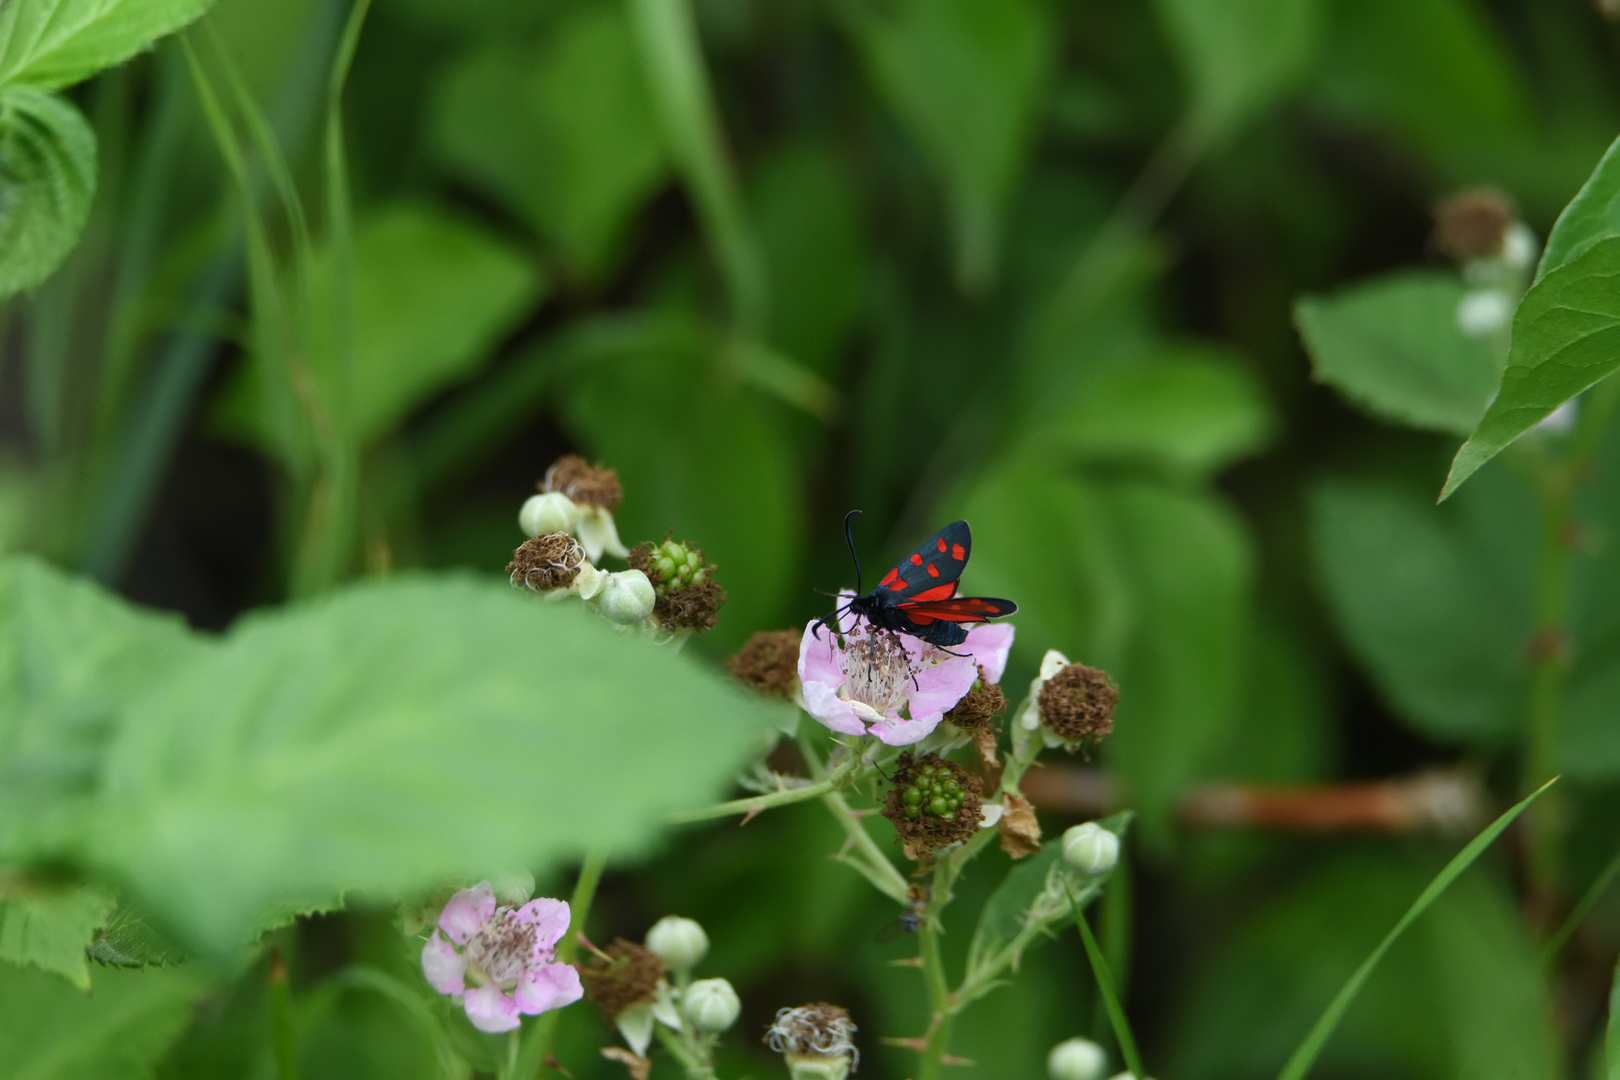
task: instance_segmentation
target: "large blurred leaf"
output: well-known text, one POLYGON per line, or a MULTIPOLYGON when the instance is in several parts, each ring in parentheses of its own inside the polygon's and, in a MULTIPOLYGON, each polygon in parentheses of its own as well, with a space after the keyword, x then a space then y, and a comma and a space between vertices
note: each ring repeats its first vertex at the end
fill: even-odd
POLYGON ((1027 157, 1052 56, 1052 25, 1046 8, 1037 0, 900 0, 886 5, 855 3, 843 6, 878 87, 944 181, 956 243, 958 280, 972 289, 982 288, 993 278, 1002 220, 1027 157))
POLYGON ((1620 233, 1620 139, 1615 140, 1575 197, 1562 212, 1548 238, 1537 272, 1537 279, 1565 264, 1597 240, 1620 233))
POLYGON ((768 329, 769 339, 789 357, 828 374, 864 303, 869 254, 857 212, 855 185, 828 145, 805 141, 783 147, 756 166, 750 195, 750 205, 772 291, 768 329))
MULTIPOLYGON (((96 142, 88 123, 75 107, 54 94, 22 86, 0 86, 0 298, 41 283, 61 262, 74 245, 89 213, 96 182, 96 142)), ((0 10, 0 20, 12 15, 28 5, 14 4, 0 10)))
POLYGON ((1305 71, 1316 43, 1320 13, 1320 0, 1158 0, 1159 16, 1191 83, 1190 118, 1202 135, 1216 139, 1229 135, 1287 91, 1305 71))
POLYGON ((271 916, 306 904, 328 904, 350 890, 409 890, 577 856, 586 848, 626 850, 646 844, 664 812, 711 797, 766 725, 761 706, 695 664, 572 607, 541 605, 498 582, 404 576, 357 586, 320 602, 249 617, 221 642, 127 708, 109 758, 88 847, 92 859, 129 882, 153 911, 186 940, 218 953, 237 947, 271 916))
POLYGON ((0 83, 24 83, 49 88, 71 85, 124 60, 162 36, 174 32, 202 15, 214 0, 29 0, 0 7, 0 83))
POLYGON ((756 630, 774 628, 782 621, 803 550, 802 510, 787 429, 759 396, 730 380, 716 361, 719 344, 691 326, 685 340, 646 340, 641 349, 570 381, 564 414, 591 453, 619 470, 627 493, 617 521, 626 544, 661 537, 672 528, 676 539, 694 541, 718 567, 717 578, 730 594, 712 636, 715 645, 738 645, 756 630))
POLYGON ((1499 741, 1512 731, 1522 707, 1528 672, 1526 648, 1531 629, 1536 509, 1533 496, 1512 477, 1496 473, 1481 479, 1480 489, 1454 506, 1438 509, 1419 491, 1383 480, 1337 480, 1320 483, 1310 498, 1312 540, 1317 570, 1340 633, 1402 717, 1429 735, 1446 740, 1499 741))
POLYGON ((1274 423, 1264 389, 1244 359, 1216 348, 1188 345, 1170 348, 1132 363, 1109 366, 1079 386, 1068 405, 1041 417, 1042 424, 1032 438, 1083 461, 1145 463, 1182 476, 1200 478, 1264 447, 1274 423))
POLYGON ((447 166, 509 204, 541 233, 556 242, 574 272, 591 279, 608 270, 630 217, 668 172, 665 154, 626 15, 619 5, 583 6, 559 22, 537 49, 518 49, 504 43, 471 54, 446 72, 436 92, 431 128, 432 143, 447 166))
MULTIPOLYGON (((435 392, 472 374, 487 360, 500 337, 533 306, 543 283, 531 261, 469 222, 421 204, 391 205, 362 222, 356 232, 353 254, 352 377, 345 383, 339 365, 333 300, 338 296, 330 250, 318 249, 308 270, 310 304, 303 317, 308 352, 305 358, 325 403, 347 403, 346 435, 361 446, 386 434, 435 392)), ((244 369, 230 389, 224 405, 226 423, 278 451, 271 412, 259 391, 265 382, 244 369)))
POLYGON ((1540 279, 1528 292, 1515 315, 1510 355, 1498 394, 1472 434, 1456 454, 1440 497, 1447 498, 1476 470, 1563 404, 1620 367, 1620 235, 1599 239, 1540 279))
MULTIPOLYGON (((1555 1043, 1534 955, 1511 897, 1484 869, 1476 868, 1458 880, 1386 955, 1326 1049, 1320 1074, 1352 1076, 1451 1076, 1498 1080, 1554 1074, 1555 1043)), ((1321 1007, 1424 887, 1435 868, 1370 854, 1345 854, 1248 914, 1237 928, 1217 935, 1221 943, 1186 987, 1166 1072, 1178 1076, 1272 1076, 1321 1007)))
POLYGON ((194 967, 140 973, 101 969, 95 973, 93 993, 85 994, 52 975, 0 963, 0 1056, 7 1080, 144 1080, 190 1019, 193 1003, 207 987, 203 973, 194 967))
POLYGON ((1108 758, 1125 779, 1142 812, 1144 830, 1162 830, 1181 788, 1204 773, 1223 740, 1235 736, 1243 678, 1248 666, 1250 607, 1254 555, 1244 525, 1228 507, 1208 495, 1191 494, 1148 483, 1120 482, 1109 485, 1105 506, 1139 614, 1126 661, 1111 671, 1121 689, 1114 733, 1105 745, 1108 758))
POLYGON ((105 922, 114 905, 114 896, 104 888, 93 886, 70 886, 0 878, 0 961, 18 965, 30 965, 62 976, 81 990, 90 990, 90 974, 85 951, 94 934, 105 922))
POLYGON ((1384 419, 1418 428, 1464 434, 1476 426, 1497 384, 1501 366, 1485 344, 1461 332, 1456 314, 1465 289, 1455 275, 1434 271, 1406 271, 1359 284, 1329 297, 1301 297, 1295 304, 1295 321, 1310 355, 1314 377, 1340 391, 1355 404, 1384 419))
POLYGON ((1361 124, 1389 127, 1460 180, 1477 180, 1480 163, 1514 146, 1522 153, 1531 126, 1528 95, 1512 59, 1480 5, 1470 0, 1356 0, 1334 4, 1332 20, 1323 33, 1321 55, 1311 71, 1317 100, 1331 112, 1361 124))
POLYGON ((192 659, 203 647, 179 619, 133 608, 83 580, 70 578, 30 557, 14 557, 0 564, 0 859, 32 846, 65 842, 75 834, 78 811, 94 790, 105 746, 115 732, 119 710, 130 700, 192 659))

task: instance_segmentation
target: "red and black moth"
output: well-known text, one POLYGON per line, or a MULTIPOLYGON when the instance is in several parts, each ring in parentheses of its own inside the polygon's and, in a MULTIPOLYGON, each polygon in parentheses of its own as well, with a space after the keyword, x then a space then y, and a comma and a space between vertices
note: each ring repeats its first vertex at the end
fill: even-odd
POLYGON ((857 574, 857 596, 817 624, 836 626, 837 615, 844 610, 863 618, 876 629, 909 634, 943 649, 964 642, 968 634, 966 626, 1015 613, 1018 605, 1006 599, 957 596, 960 577, 970 556, 972 543, 970 527, 965 520, 954 521, 943 528, 885 576, 871 593, 860 593, 860 567, 853 542, 851 524, 858 511, 851 511, 845 518, 846 539, 857 574))

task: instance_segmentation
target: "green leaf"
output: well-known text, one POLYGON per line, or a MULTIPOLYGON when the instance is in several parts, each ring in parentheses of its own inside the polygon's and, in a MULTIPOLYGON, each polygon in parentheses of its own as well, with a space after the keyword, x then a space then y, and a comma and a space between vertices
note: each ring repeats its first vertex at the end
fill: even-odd
MULTIPOLYGON (((386 207, 361 223, 355 234, 353 256, 353 379, 344 385, 338 366, 331 300, 336 297, 332 252, 318 248, 307 271, 309 304, 304 313, 309 368, 322 398, 331 407, 346 402, 348 436, 361 446, 385 436, 435 393, 476 373, 492 354, 501 337, 531 309, 543 290, 542 280, 532 261, 470 222, 426 205, 404 203, 386 207)), ((222 419, 230 427, 294 459, 308 449, 281 447, 262 393, 267 381, 244 369, 222 402, 222 419)))
POLYGON ((124 703, 161 681, 196 656, 203 646, 178 618, 133 608, 84 580, 72 578, 28 555, 0 561, 0 856, 24 858, 38 849, 68 843, 77 833, 85 803, 93 794, 107 743, 115 736, 124 703))
POLYGON ((557 243, 570 270, 589 281, 602 277, 616 261, 630 218, 663 181, 669 171, 666 155, 626 14, 621 6, 584 6, 564 17, 536 48, 516 49, 503 43, 468 55, 445 71, 434 93, 429 136, 443 165, 509 205, 543 236, 557 243))
POLYGON ((1456 313, 1466 290, 1454 274, 1435 271, 1408 271, 1365 282, 1328 297, 1300 297, 1295 306, 1295 321, 1311 358, 1313 374, 1365 410, 1385 420, 1427 430, 1466 434, 1478 423, 1497 384, 1501 366, 1487 345, 1461 332, 1456 313))
POLYGON ((1190 82, 1192 123, 1206 138, 1219 139, 1231 134, 1286 93, 1305 72, 1318 38, 1321 11, 1318 0, 1157 0, 1158 14, 1190 82))
MULTIPOLYGON (((1313 1019, 1443 865, 1425 843, 1403 845, 1345 840, 1267 881, 1263 893, 1211 925, 1206 936, 1215 946, 1203 951, 1183 987, 1161 1076, 1274 1076, 1313 1019)), ((1513 890, 1495 866, 1477 865, 1455 882, 1383 957, 1317 1062, 1315 1076, 1445 1077, 1498 1080, 1556 1075, 1557 1045, 1546 988, 1513 890)))
MULTIPOLYGON (((75 244, 88 216, 96 184, 96 146, 94 134, 80 111, 57 95, 22 86, 0 86, 0 298, 39 284, 55 270, 75 244)), ((0 20, 32 6, 18 3, 0 10, 0 20)))
POLYGON ((1177 797, 1189 783, 1202 777, 1226 738, 1235 737, 1248 658, 1254 553, 1244 525, 1230 508, 1208 495, 1187 493, 1150 483, 1120 482, 1108 486, 1102 507, 1134 599, 1137 621, 1124 659, 1109 670, 1122 690, 1114 733, 1104 745, 1104 754, 1128 785, 1141 813, 1147 839, 1162 839, 1177 797))
POLYGON ((1549 235, 1536 275, 1538 281, 1548 273, 1565 264, 1597 240, 1620 233, 1620 138, 1616 138, 1576 196, 1563 210, 1549 235))
POLYGON ((114 895, 103 887, 58 885, 0 876, 0 961, 36 967, 62 976, 83 992, 90 989, 90 974, 85 951, 96 930, 103 925, 114 905, 114 895))
MULTIPOLYGON (((974 968, 1013 941, 1025 925, 1025 914, 1047 886, 1051 872, 1061 863, 1061 844, 1053 840, 1044 844, 1039 852, 1014 864, 992 894, 981 911, 968 952, 968 968, 974 968)), ((1133 815, 1127 810, 1097 821, 1099 826, 1123 838, 1133 815)), ((1103 882, 1099 880, 1079 894, 1082 907, 1099 892, 1103 882)))
POLYGON ((1003 218, 1029 155, 1038 110, 1052 63, 1053 29, 1047 8, 1034 0, 900 0, 886 5, 851 3, 841 8, 861 48, 875 84, 944 182, 955 241, 958 282, 972 290, 982 290, 994 279, 1003 218))
POLYGON ((1484 830, 1450 861, 1418 897, 1386 936, 1350 977, 1328 1006, 1279 1074, 1279 1080, 1303 1080, 1364 983, 1391 946, 1414 921, 1420 917, 1457 877, 1461 875, 1530 803, 1556 781, 1556 776, 1506 812, 1484 830))
POLYGON ((1318 485, 1308 501, 1315 567, 1339 632, 1397 712, 1425 734, 1445 741, 1468 740, 1488 746, 1508 737, 1517 725, 1527 684, 1525 645, 1531 631, 1536 509, 1532 495, 1514 479, 1497 471, 1480 482, 1478 491, 1454 505, 1437 510, 1421 492, 1383 480, 1331 480, 1318 485))
POLYGON ((102 970, 95 973, 93 994, 84 994, 54 976, 0 964, 0 1014, 7 1018, 0 1026, 0 1054, 8 1080, 144 1080, 191 1018, 193 1002, 207 989, 204 973, 195 968, 138 972, 102 970))
POLYGON ((523 867, 539 869, 593 848, 627 854, 648 844, 663 813, 712 798, 769 725, 764 708, 718 675, 572 606, 538 604, 500 582, 403 576, 352 587, 323 601, 248 617, 214 648, 130 706, 110 758, 88 847, 92 859, 121 878, 183 941, 220 954, 236 948, 279 912, 329 902, 351 890, 396 893, 523 867))
POLYGON ((85 950, 89 958, 101 964, 117 967, 134 968, 171 966, 182 962, 187 958, 185 953, 155 929, 141 912, 126 903, 120 903, 107 918, 105 926, 98 930, 85 950))
POLYGON ((159 39, 182 28, 205 13, 214 0, 31 0, 0 7, 0 83, 24 83, 45 88, 56 88, 81 81, 103 69, 118 64, 159 39))
POLYGON ((1511 352, 1499 392, 1471 436, 1457 452, 1440 497, 1445 500, 1480 467, 1564 403, 1620 368, 1620 235, 1597 240, 1540 279, 1525 296, 1514 319, 1511 352))
POLYGON ((1247 361, 1224 350, 1196 345, 1174 346, 1135 363, 1107 367, 1077 388, 1070 404, 1045 417, 1033 438, 1091 463, 1144 462, 1181 477, 1200 479, 1263 448, 1273 433, 1274 421, 1264 389, 1247 361))

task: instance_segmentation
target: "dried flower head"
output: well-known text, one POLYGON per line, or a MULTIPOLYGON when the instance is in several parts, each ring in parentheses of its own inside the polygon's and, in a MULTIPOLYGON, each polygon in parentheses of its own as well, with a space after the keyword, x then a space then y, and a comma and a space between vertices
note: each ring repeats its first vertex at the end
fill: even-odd
POLYGON ((1494 188, 1476 188, 1462 191, 1444 200, 1436 207, 1434 243, 1443 254, 1459 263, 1465 263, 1475 259, 1496 256, 1502 252, 1509 228, 1515 222, 1515 209, 1507 196, 1494 188))
POLYGON ((734 677, 760 693, 792 700, 799 684, 798 667, 801 633, 794 630, 756 632, 741 650, 727 659, 726 666, 734 677))
POLYGON ((599 507, 609 512, 615 511, 623 501, 623 489, 616 471, 598 464, 592 466, 582 457, 570 454, 560 458, 549 467, 536 488, 542 493, 559 492, 578 505, 599 507))
POLYGON ((831 1059, 849 1057, 852 1068, 858 1064, 859 1053, 852 1040, 853 1034, 858 1030, 845 1009, 828 1003, 818 1002, 798 1007, 780 1009, 772 1025, 768 1028, 764 1041, 772 1050, 790 1057, 831 1059))
POLYGON ((498 904, 492 885, 487 881, 453 895, 439 915, 437 926, 423 948, 421 962, 426 979, 435 990, 460 1000, 471 1024, 483 1031, 495 1033, 517 1029, 522 1014, 535 1015, 579 1000, 582 989, 577 971, 570 965, 555 961, 555 944, 566 931, 571 917, 567 902, 541 897, 517 907, 498 904))
POLYGON ((583 971, 586 996, 597 1004, 611 1022, 633 1004, 655 1001, 659 984, 665 975, 665 963, 650 948, 619 937, 583 971))
POLYGON ((642 570, 653 584, 657 598, 653 612, 653 619, 666 630, 709 630, 715 625, 718 607, 726 600, 726 593, 714 579, 715 565, 705 563, 703 551, 688 543, 676 543, 667 536, 662 543, 646 542, 631 550, 628 559, 632 568, 642 570))
POLYGON ((1118 700, 1118 691, 1110 682, 1105 672, 1082 664, 1070 663, 1045 680, 1038 697, 1040 719, 1054 735, 1071 746, 1099 741, 1112 732, 1114 709, 1118 700))
POLYGON ((994 717, 1006 709, 1008 702, 1004 693, 996 683, 990 681, 981 666, 979 676, 967 694, 944 716, 947 721, 964 730, 988 730, 994 717))
POLYGON ((956 763, 934 754, 915 759, 908 751, 898 758, 893 782, 881 812, 895 825, 908 857, 915 858, 969 838, 977 831, 983 818, 983 807, 977 780, 956 763))
POLYGON ((585 551, 578 541, 564 533, 547 533, 530 539, 518 547, 506 568, 513 586, 522 585, 534 591, 549 591, 566 588, 573 584, 585 562, 585 551))
POLYGON ((1007 854, 1015 860, 1041 851, 1041 831, 1032 804, 1020 795, 1008 793, 1002 797, 1002 813, 997 823, 1000 845, 1007 854))

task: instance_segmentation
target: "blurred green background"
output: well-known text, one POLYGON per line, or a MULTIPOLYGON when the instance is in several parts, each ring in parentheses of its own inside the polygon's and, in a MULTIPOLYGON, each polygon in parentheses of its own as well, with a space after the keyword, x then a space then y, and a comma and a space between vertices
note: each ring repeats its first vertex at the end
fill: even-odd
MULTIPOLYGON (((1339 984, 1460 841, 1432 830, 1315 834, 1196 823, 1177 808, 1212 781, 1319 785, 1453 767, 1493 805, 1519 793, 1534 668, 1538 495, 1531 466, 1500 459, 1442 508, 1432 506, 1462 427, 1382 421, 1313 379, 1292 305, 1401 267, 1452 275, 1431 241, 1434 204, 1464 186, 1499 187, 1541 238, 1620 129, 1620 8, 1601 0, 732 0, 373 0, 343 97, 353 244, 322 199, 326 81, 349 5, 331 0, 222 0, 185 35, 232 118, 246 171, 232 183, 176 37, 68 92, 96 130, 98 186, 84 233, 60 270, 0 305, 0 538, 215 630, 249 609, 403 567, 462 567, 497 576, 517 542, 516 509, 555 456, 576 451, 618 469, 627 492, 618 527, 628 544, 673 533, 703 546, 730 595, 716 629, 692 645, 716 663, 756 631, 800 625, 852 580, 839 522, 852 507, 869 577, 953 516, 976 530, 967 589, 1020 603, 1009 689, 1025 686, 1046 647, 1108 670, 1123 690, 1116 734, 1079 774, 1106 797, 1046 803, 1048 833, 1116 804, 1139 809, 1130 883, 1104 914, 1150 1069, 1166 1080, 1270 1075, 1339 984), (288 421, 277 357, 301 353, 318 383, 336 351, 320 307, 348 280, 352 368, 336 440, 288 421), (266 301, 244 191, 269 250, 308 285, 285 312, 266 301)), ((1494 850, 1391 954, 1327 1051, 1321 1077, 1597 1077, 1620 899, 1604 897, 1545 978, 1535 950, 1619 847, 1620 771, 1620 434, 1611 423, 1577 499, 1569 638, 1555 865, 1533 872, 1521 840, 1494 850)), ((839 830, 806 806, 676 833, 646 864, 612 869, 588 932, 603 943, 672 911, 701 920, 716 945, 702 972, 732 978, 746 1003, 728 1076, 776 1069, 751 1042, 777 1007, 822 998, 849 1006, 861 1028, 862 1078, 901 1078, 912 1059, 877 1038, 919 1034, 924 1018, 906 941, 876 941, 893 908, 835 862, 839 830)), ((1066 936, 967 1016, 953 1047, 988 1077, 1038 1077, 1054 1041, 1104 1030, 1078 943, 1066 936)), ((130 1076, 249 1076, 266 1067, 262 978, 189 1002, 185 968, 153 975, 96 971, 101 1003, 137 977, 174 980, 174 1001, 144 1029, 184 1033, 129 1054, 130 1076)), ((434 1063, 399 1012, 372 995, 338 990, 305 1053, 305 1076, 427 1077, 434 1063)), ((410 974, 386 913, 319 916, 283 933, 296 987, 310 993, 356 956, 410 974)), ((567 1011, 558 1055, 578 1080, 619 1070, 594 1054, 607 1029, 585 1006, 567 1011)), ((39 973, 4 991, 18 1007, 80 1009, 76 990, 39 973)), ((992 852, 958 904, 964 928, 1006 861, 992 852)))

